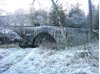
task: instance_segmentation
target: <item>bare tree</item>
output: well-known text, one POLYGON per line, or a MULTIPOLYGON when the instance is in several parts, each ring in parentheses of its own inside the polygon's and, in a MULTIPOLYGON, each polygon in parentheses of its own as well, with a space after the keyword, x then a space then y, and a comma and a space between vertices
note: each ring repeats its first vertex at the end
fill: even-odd
POLYGON ((55 9, 55 13, 56 12, 59 23, 60 28, 61 28, 62 40, 62 41, 64 45, 64 49, 67 45, 67 41, 66 34, 64 31, 64 27, 63 27, 61 22, 60 19, 59 11, 57 5, 58 0, 55 2, 53 1, 55 0, 51 0, 52 4, 55 9))
POLYGON ((45 25, 46 22, 47 24, 47 18, 48 20, 47 13, 47 12, 43 10, 40 10, 32 12, 30 14, 30 21, 32 25, 36 26, 45 25))

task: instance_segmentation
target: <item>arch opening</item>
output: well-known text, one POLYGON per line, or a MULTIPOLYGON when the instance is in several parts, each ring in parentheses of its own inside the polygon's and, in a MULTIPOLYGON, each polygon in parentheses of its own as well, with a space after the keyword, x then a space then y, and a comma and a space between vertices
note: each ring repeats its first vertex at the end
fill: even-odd
POLYGON ((42 32, 40 33, 33 39, 32 43, 32 47, 39 47, 40 45, 45 46, 49 45, 50 48, 51 44, 56 44, 57 43, 53 36, 52 36, 47 32, 42 32))

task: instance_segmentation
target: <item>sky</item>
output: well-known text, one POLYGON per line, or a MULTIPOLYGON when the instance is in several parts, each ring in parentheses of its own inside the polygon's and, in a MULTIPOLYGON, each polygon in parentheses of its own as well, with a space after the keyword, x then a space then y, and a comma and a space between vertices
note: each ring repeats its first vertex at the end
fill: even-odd
MULTIPOLYGON (((37 0, 35 1, 33 6, 32 5, 33 0, 0 0, 0 9, 2 9, 10 13, 14 13, 15 11, 19 9, 23 9, 27 11, 29 11, 29 8, 32 7, 34 7, 37 11, 39 9, 43 9, 49 11, 49 10, 51 6, 51 1, 49 0, 37 0)), ((88 0, 69 0, 71 1, 67 0, 58 0, 60 4, 62 4, 64 9, 71 8, 69 6, 72 4, 76 4, 78 2, 81 4, 80 8, 86 13, 88 12, 88 0)), ((92 0, 95 5, 97 5, 99 0, 92 0)))

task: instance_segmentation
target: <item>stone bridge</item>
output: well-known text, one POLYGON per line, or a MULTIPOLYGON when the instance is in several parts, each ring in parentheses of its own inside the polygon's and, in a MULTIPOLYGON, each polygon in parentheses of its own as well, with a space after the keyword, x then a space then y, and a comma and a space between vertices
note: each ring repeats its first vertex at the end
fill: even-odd
MULTIPOLYGON (((25 38, 28 42, 32 43, 33 46, 39 46, 41 44, 47 44, 45 43, 50 44, 57 44, 62 43, 63 39, 62 32, 61 34, 61 29, 59 27, 49 26, 38 26, 40 27, 26 28, 25 30, 25 34, 26 34, 25 38)), ((65 31, 66 37, 67 35, 65 31)))
MULTIPOLYGON (((63 43, 63 36, 61 32, 61 28, 53 26, 39 26, 37 27, 32 27, 22 29, 25 30, 25 35, 26 33, 25 39, 29 42, 34 46, 40 46, 38 45, 43 44, 43 41, 45 44, 47 40, 50 44, 51 43, 55 44, 53 43, 59 44, 63 43)), ((87 38, 88 40, 88 30, 86 29, 72 28, 64 28, 64 32, 66 36, 67 45, 70 46, 72 46, 82 44, 88 41, 87 38)), ((44 45, 46 46, 48 44, 44 45)))

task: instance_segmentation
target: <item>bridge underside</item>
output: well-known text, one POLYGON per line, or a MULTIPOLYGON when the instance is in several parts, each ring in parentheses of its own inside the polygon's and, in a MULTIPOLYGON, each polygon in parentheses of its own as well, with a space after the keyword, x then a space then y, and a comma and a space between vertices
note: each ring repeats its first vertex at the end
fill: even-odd
POLYGON ((32 47, 36 47, 40 46, 47 47, 51 47, 57 43, 54 37, 52 36, 47 32, 42 32, 40 33, 36 36, 35 37, 32 42, 32 47))

